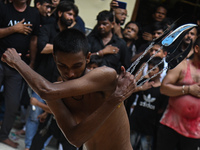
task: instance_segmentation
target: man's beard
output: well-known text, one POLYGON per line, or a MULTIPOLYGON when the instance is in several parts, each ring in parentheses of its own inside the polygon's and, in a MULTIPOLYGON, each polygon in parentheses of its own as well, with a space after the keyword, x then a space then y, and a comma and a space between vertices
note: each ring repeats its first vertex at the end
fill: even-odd
POLYGON ((60 23, 64 26, 68 27, 72 25, 73 21, 72 19, 69 20, 65 19, 63 13, 60 19, 60 23))

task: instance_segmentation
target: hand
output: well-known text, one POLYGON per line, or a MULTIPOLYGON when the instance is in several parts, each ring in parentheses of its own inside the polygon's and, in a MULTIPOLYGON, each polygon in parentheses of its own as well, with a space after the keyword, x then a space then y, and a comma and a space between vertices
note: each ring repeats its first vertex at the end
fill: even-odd
POLYGON ((141 86, 138 87, 139 92, 140 91, 144 91, 149 89, 152 88, 152 87, 154 83, 154 81, 150 81, 152 82, 146 82, 141 86))
POLYGON ((144 32, 142 36, 144 40, 148 41, 152 41, 153 39, 153 37, 151 33, 145 32, 144 32))
POLYGON ((134 76, 132 75, 128 72, 126 72, 124 67, 121 67, 121 72, 119 76, 118 75, 118 79, 117 86, 115 92, 111 95, 112 99, 113 100, 118 102, 119 103, 120 103, 127 99, 134 91, 136 86, 134 76))
POLYGON ((187 88, 189 88, 189 92, 188 90, 189 94, 190 94, 196 97, 200 98, 200 83, 195 83, 197 84, 189 85, 191 86, 187 88))
POLYGON ((41 120, 39 121, 43 123, 44 121, 45 123, 46 117, 47 119, 48 114, 49 113, 45 112, 43 113, 37 116, 39 117, 36 117, 41 120))
POLYGON ((116 0, 112 0, 110 3, 110 9, 113 10, 119 6, 117 1, 116 0))
POLYGON ((32 32, 32 28, 31 30, 30 26, 31 28, 32 24, 24 24, 25 19, 24 19, 18 23, 17 24, 13 26, 15 32, 27 35, 31 33, 32 32))
POLYGON ((8 48, 3 54, 1 58, 2 61, 6 63, 11 67, 14 68, 14 66, 16 63, 17 62, 21 60, 21 54, 17 53, 17 51, 13 48, 8 48))
POLYGON ((119 48, 111 45, 106 46, 103 50, 102 50, 104 55, 109 54, 117 54, 119 52, 119 48))
POLYGON ((38 100, 36 98, 32 97, 30 99, 30 104, 33 105, 37 106, 38 100))

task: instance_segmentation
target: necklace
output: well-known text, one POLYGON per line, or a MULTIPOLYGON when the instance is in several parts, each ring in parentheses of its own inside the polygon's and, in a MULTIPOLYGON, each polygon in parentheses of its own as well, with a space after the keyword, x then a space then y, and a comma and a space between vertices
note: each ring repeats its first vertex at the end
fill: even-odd
POLYGON ((72 96, 73 99, 77 101, 80 101, 84 99, 84 95, 83 94, 80 98, 76 98, 72 96))

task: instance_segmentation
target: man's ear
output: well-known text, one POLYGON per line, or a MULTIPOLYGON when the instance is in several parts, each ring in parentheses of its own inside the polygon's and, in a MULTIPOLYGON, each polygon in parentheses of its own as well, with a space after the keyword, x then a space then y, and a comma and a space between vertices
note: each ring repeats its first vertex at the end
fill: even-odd
POLYGON ((36 7, 38 10, 41 5, 40 2, 38 2, 36 3, 36 7))
POLYGON ((195 53, 199 53, 200 49, 200 47, 197 45, 194 46, 194 51, 195 53))
POLYGON ((58 17, 60 18, 62 16, 63 12, 59 11, 58 12, 58 17))
POLYGON ((86 59, 86 63, 88 64, 90 62, 91 52, 89 52, 86 59))

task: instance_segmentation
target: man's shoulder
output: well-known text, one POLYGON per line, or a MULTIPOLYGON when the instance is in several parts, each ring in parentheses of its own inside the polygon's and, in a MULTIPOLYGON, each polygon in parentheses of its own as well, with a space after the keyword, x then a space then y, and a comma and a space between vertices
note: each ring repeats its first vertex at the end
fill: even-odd
POLYGON ((96 73, 100 73, 101 72, 103 74, 116 74, 116 73, 115 69, 114 69, 110 67, 104 66, 100 66, 102 67, 98 67, 94 69, 91 71, 89 72, 96 73))

